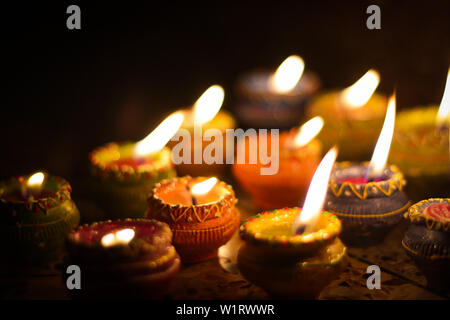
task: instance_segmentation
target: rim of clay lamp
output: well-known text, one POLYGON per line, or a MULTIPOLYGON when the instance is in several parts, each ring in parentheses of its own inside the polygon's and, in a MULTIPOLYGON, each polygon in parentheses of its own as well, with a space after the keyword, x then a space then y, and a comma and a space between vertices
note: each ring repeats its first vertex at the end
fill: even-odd
POLYGON ((259 231, 261 226, 264 226, 267 218, 267 223, 272 222, 271 218, 281 215, 283 210, 285 214, 296 216, 302 209, 298 207, 292 207, 262 212, 252 217, 241 223, 240 230, 240 235, 242 239, 257 245, 265 245, 285 247, 304 247, 319 244, 317 243, 324 244, 335 239, 340 234, 341 228, 341 223, 337 216, 324 210, 321 214, 320 219, 325 219, 326 227, 311 233, 307 234, 288 236, 282 236, 262 235, 259 231))
POLYGON ((364 173, 369 163, 368 161, 360 163, 356 162, 345 161, 336 163, 330 178, 329 189, 335 197, 350 198, 356 197, 362 200, 369 198, 388 197, 398 191, 402 191, 404 186, 406 185, 406 181, 402 173, 396 165, 390 165, 385 168, 383 174, 384 179, 380 181, 373 181, 363 184, 359 184, 348 181, 343 182, 339 182, 335 174, 340 170, 344 170, 350 168, 355 167, 355 171, 359 168, 364 173))
POLYGON ((177 177, 169 179, 165 179, 155 184, 151 193, 148 198, 149 210, 157 210, 162 217, 174 223, 181 223, 185 222, 192 223, 201 223, 207 220, 216 218, 215 214, 223 211, 224 207, 226 209, 234 210, 234 207, 237 202, 232 186, 219 179, 217 183, 228 191, 216 202, 194 205, 171 204, 164 201, 159 197, 158 192, 161 188, 170 188, 170 186, 176 183, 187 183, 192 180, 203 181, 211 177, 193 177, 189 176, 177 177))
POLYGON ((434 204, 450 204, 450 198, 431 198, 429 199, 423 200, 412 205, 404 215, 404 217, 413 223, 423 223, 428 229, 433 230, 441 230, 446 232, 450 231, 450 219, 448 218, 441 219, 431 216, 424 212, 426 208, 434 204))
POLYGON ((45 182, 42 190, 48 192, 49 196, 36 199, 26 199, 15 201, 9 201, 2 197, 15 192, 21 192, 21 188, 26 179, 24 176, 14 177, 0 182, 0 210, 3 212, 8 212, 13 215, 17 212, 29 211, 42 212, 46 214, 48 210, 59 205, 64 201, 71 200, 71 195, 72 189, 68 181, 60 177, 47 174, 45 182))
POLYGON ((111 142, 93 150, 89 155, 89 159, 92 166, 94 175, 105 178, 110 178, 121 181, 130 181, 147 180, 157 178, 160 173, 169 171, 170 169, 175 168, 171 160, 171 150, 166 147, 163 148, 154 155, 150 155, 144 158, 147 160, 152 160, 152 162, 135 168, 125 165, 119 166, 115 165, 107 166, 110 162, 119 160, 122 153, 127 153, 126 157, 132 157, 133 148, 136 143, 134 142, 111 142))

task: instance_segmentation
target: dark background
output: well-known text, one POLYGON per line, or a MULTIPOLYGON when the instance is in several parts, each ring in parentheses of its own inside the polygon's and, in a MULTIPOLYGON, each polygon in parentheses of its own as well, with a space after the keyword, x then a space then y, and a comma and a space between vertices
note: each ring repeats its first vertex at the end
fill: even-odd
POLYGON ((233 105, 233 86, 238 74, 256 67, 276 68, 289 54, 299 54, 305 59, 307 69, 315 70, 320 76, 325 89, 348 86, 373 66, 381 72, 380 91, 389 94, 396 88, 399 109, 416 105, 440 102, 450 61, 450 1, 316 1, 270 2, 263 1, 235 2, 228 1, 197 3, 191 1, 143 4, 139 2, 74 1, 36 1, 32 3, 2 4, 2 44, 4 71, 3 99, 0 132, 2 139, 0 167, 0 179, 41 169, 70 179, 86 173, 88 152, 95 147, 110 141, 139 140, 151 131, 155 124, 173 110, 193 103, 206 88, 215 83, 223 85, 226 92, 224 108, 231 109, 233 105), (74 3, 81 7, 82 30, 67 30, 66 25, 66 7, 74 3), (366 29, 366 7, 377 3, 381 8, 382 30, 366 29))

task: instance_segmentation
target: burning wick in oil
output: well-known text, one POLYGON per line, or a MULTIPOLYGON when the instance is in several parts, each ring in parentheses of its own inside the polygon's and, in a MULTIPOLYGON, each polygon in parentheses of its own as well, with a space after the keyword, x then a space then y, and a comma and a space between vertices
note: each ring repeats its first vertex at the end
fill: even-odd
POLYGON ((293 224, 292 229, 293 233, 298 235, 313 232, 314 228, 321 213, 326 196, 329 181, 332 169, 336 160, 338 151, 336 147, 332 147, 323 158, 315 172, 310 184, 305 200, 303 208, 300 213, 296 218, 293 224))
POLYGON ((192 205, 194 205, 194 206, 198 204, 197 197, 201 195, 207 194, 216 184, 218 180, 214 177, 208 179, 201 182, 195 184, 191 187, 187 186, 190 193, 192 201, 192 205))
POLYGON ((134 230, 130 228, 125 228, 127 229, 122 229, 108 233, 101 238, 101 242, 102 246, 106 247, 110 247, 120 245, 125 245, 129 243, 135 236, 135 232, 134 230))
POLYGON ((395 94, 393 94, 389 100, 385 118, 383 126, 381 131, 370 162, 367 169, 364 179, 364 183, 370 182, 379 179, 382 175, 384 169, 388 158, 391 143, 394 131, 396 111, 396 103, 395 94))
POLYGON ((24 199, 34 200, 34 199, 39 197, 41 193, 43 183, 44 183, 45 178, 45 174, 42 172, 38 172, 36 173, 35 173, 29 177, 26 183, 27 184, 22 187, 22 195, 24 199))
POLYGON ((449 68, 445 87, 444 92, 438 112, 436 119, 437 131, 443 133, 445 133, 445 131, 450 129, 450 68, 449 68))

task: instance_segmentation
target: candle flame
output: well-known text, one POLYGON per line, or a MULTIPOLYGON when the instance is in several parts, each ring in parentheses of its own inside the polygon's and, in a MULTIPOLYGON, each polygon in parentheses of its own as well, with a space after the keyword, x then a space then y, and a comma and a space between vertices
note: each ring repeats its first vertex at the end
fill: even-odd
POLYGON ((292 90, 296 86, 300 79, 303 73, 305 65, 303 59, 296 55, 291 55, 280 65, 271 79, 272 81, 272 86, 275 91, 279 93, 286 93, 292 90))
POLYGON ((436 120, 436 124, 440 127, 446 125, 450 125, 450 68, 449 68, 445 87, 444 92, 440 106, 438 112, 436 120))
POLYGON ((197 196, 205 194, 209 192, 214 186, 218 181, 218 179, 214 177, 211 178, 195 184, 191 187, 190 191, 193 196, 197 196))
POLYGON ((330 175, 333 167, 336 160, 338 151, 336 147, 332 147, 323 158, 315 172, 310 184, 301 213, 297 216, 292 226, 294 234, 303 226, 305 227, 304 233, 311 233, 321 213, 326 196, 330 175))
POLYGON ((213 119, 220 109, 222 105, 224 98, 224 91, 222 87, 218 85, 213 85, 206 90, 198 99, 195 103, 193 108, 194 116, 194 122, 201 125, 208 122, 213 119))
POLYGON ((163 121, 146 137, 142 140, 136 143, 134 150, 134 156, 138 158, 155 153, 162 149, 167 143, 176 133, 182 125, 184 118, 183 112, 175 112, 169 116, 163 121))
POLYGON ((396 109, 396 102, 395 93, 389 98, 388 106, 383 126, 373 153, 372 158, 369 165, 370 171, 369 175, 373 176, 380 175, 384 169, 388 158, 389 152, 394 130, 395 123, 396 109))
POLYGON ((43 172, 37 172, 30 176, 28 180, 27 181, 27 186, 30 187, 35 187, 39 188, 42 184, 45 178, 45 176, 43 172))
POLYGON ((305 145, 309 143, 321 130, 324 124, 322 117, 318 116, 316 116, 305 123, 301 126, 294 140, 294 144, 296 147, 300 147, 305 145))
POLYGON ((105 247, 109 247, 122 244, 127 244, 133 239, 135 235, 135 231, 133 229, 127 228, 121 230, 109 233, 103 236, 101 240, 101 244, 105 247))
POLYGON ((366 104, 378 86, 380 79, 379 74, 375 69, 370 69, 356 82, 351 86, 347 88, 342 91, 342 99, 344 103, 349 109, 353 109, 358 108, 366 104))

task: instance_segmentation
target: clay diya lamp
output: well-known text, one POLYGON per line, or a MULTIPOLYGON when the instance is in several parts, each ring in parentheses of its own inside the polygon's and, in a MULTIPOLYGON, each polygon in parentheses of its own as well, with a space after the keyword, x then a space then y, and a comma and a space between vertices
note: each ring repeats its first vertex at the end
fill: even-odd
POLYGON ((171 245, 172 233, 167 225, 159 221, 142 219, 126 219, 122 220, 101 222, 83 226, 70 233, 67 240, 68 257, 67 264, 80 266, 81 272, 81 290, 71 290, 70 292, 76 298, 102 299, 109 298, 161 298, 167 290, 180 269, 180 260, 175 248, 171 245))
POLYGON ((388 166, 380 177, 370 181, 364 178, 368 169, 368 162, 362 163, 341 162, 336 165, 331 177, 325 209, 337 215, 341 221, 343 226, 341 237, 346 245, 359 246, 369 246, 382 242, 391 229, 402 220, 402 216, 411 204, 403 189, 406 182, 402 174, 395 165, 388 166))
POLYGON ((450 146, 449 142, 450 130, 450 70, 449 72, 445 90, 440 107, 435 106, 419 107, 399 113, 396 129, 394 135, 392 150, 390 157, 390 161, 398 166, 404 173, 408 181, 407 193, 416 201, 432 197, 444 197, 448 196, 450 187, 450 146))
POLYGON ((426 277, 429 287, 439 292, 450 292, 450 198, 436 198, 421 201, 411 206, 405 216, 410 222, 409 227, 405 233, 402 244, 409 256, 411 256, 426 277))
POLYGON ((67 233, 78 225, 80 218, 79 212, 75 204, 71 199, 71 188, 68 182, 62 178, 38 172, 30 176, 22 176, 0 182, 0 244, 4 262, 10 264, 19 264, 42 265, 60 258, 67 233))
POLYGON ((358 163, 345 162, 337 163, 331 176, 325 209, 335 214, 341 219, 343 228, 341 237, 345 244, 355 246, 368 246, 376 244, 382 241, 390 230, 402 219, 402 215, 408 208, 410 203, 403 189, 406 182, 402 174, 395 165, 386 166, 387 159, 393 134, 395 119, 395 98, 391 97, 386 115, 385 121, 370 162, 358 163))
POLYGON ((272 135, 259 135, 243 141, 237 152, 244 150, 246 156, 244 163, 236 160, 232 167, 232 172, 242 188, 251 195, 252 201, 257 207, 268 210, 288 206, 298 206, 304 199, 311 179, 320 161, 321 143, 313 137, 322 129, 323 121, 319 116, 307 122, 300 128, 295 128, 281 134, 278 143, 273 144, 271 140, 279 138, 272 135), (272 161, 277 161, 277 165, 263 163, 258 155, 261 144, 266 142, 272 156, 272 161), (266 174, 262 171, 270 167, 278 169, 266 174), (257 161, 254 165, 250 160, 251 154, 256 155, 257 161))
POLYGON ((238 102, 235 109, 240 121, 244 126, 252 128, 280 128, 287 129, 296 125, 299 119, 303 118, 305 112, 305 108, 312 96, 316 93, 320 86, 320 82, 318 77, 314 72, 308 71, 304 72, 304 61, 298 56, 290 56, 283 62, 275 72, 263 70, 256 70, 248 73, 242 76, 237 83, 236 90, 238 97, 238 102))
POLYGON ((129 218, 144 217, 147 208, 146 200, 155 183, 163 179, 174 177, 176 173, 171 158, 171 152, 169 148, 164 147, 167 142, 177 131, 183 122, 184 116, 180 113, 174 113, 167 118, 152 132, 144 139, 136 143, 129 142, 123 143, 110 143, 94 150, 90 155, 91 170, 93 178, 93 192, 108 217, 121 218, 129 218))
POLYGON ((224 110, 220 110, 224 99, 224 91, 222 87, 218 85, 213 85, 204 92, 191 108, 187 108, 182 111, 184 115, 185 119, 181 128, 176 136, 169 142, 168 146, 172 148, 174 153, 181 161, 175 163, 176 169, 179 176, 189 175, 194 176, 203 176, 207 175, 222 176, 226 170, 226 163, 227 149, 230 148, 234 153, 234 144, 227 145, 226 130, 235 128, 236 124, 232 115, 224 110), (183 150, 182 145, 188 141, 188 150, 183 150), (221 152, 221 155, 216 155, 217 152, 221 152), (216 149, 210 152, 209 149, 216 149))
POLYGON ((341 223, 336 216, 321 210, 326 191, 327 182, 336 154, 332 160, 329 152, 317 170, 310 187, 303 209, 297 207, 280 209, 262 213, 243 222, 240 228, 240 236, 245 241, 238 253, 238 267, 243 276, 251 282, 263 288, 272 296, 277 298, 300 299, 316 299, 322 290, 344 270, 347 262, 345 247, 338 238, 341 228, 341 223))
POLYGON ((227 242, 239 227, 239 213, 235 205, 237 201, 231 186, 215 178, 195 177, 186 176, 162 181, 156 184, 148 200, 147 218, 157 219, 168 224, 174 235, 173 243, 182 258, 183 263, 193 263, 217 257, 218 248, 227 242))
POLYGON ((317 97, 307 109, 306 113, 308 117, 320 116, 324 119, 325 125, 318 138, 323 142, 325 149, 337 144, 340 151, 340 160, 361 161, 366 159, 370 156, 372 147, 376 142, 378 134, 382 126, 386 108, 387 98, 374 92, 378 85, 379 81, 379 74, 374 70, 370 70, 353 85, 343 90, 327 92, 317 97))

